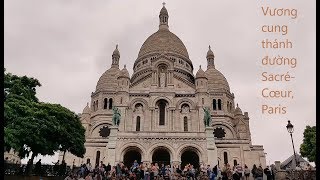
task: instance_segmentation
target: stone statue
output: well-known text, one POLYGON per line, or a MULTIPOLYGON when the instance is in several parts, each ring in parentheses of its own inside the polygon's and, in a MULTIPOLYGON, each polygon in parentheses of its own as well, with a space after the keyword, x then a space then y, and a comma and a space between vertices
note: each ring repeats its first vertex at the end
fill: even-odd
POLYGON ((164 69, 161 69, 160 76, 160 87, 165 87, 165 86, 166 76, 165 78, 166 75, 164 71, 162 70, 164 69))
POLYGON ((120 111, 117 107, 114 107, 112 108, 113 112, 112 121, 113 125, 118 126, 119 126, 120 122, 120 120, 121 116, 120 111))
POLYGON ((190 111, 189 106, 188 105, 184 105, 182 108, 182 113, 189 113, 190 111))
POLYGON ((139 104, 137 105, 136 106, 134 110, 134 112, 142 112, 143 110, 143 106, 139 104))
POLYGON ((209 127, 211 123, 212 119, 211 120, 211 115, 208 107, 204 107, 206 108, 203 108, 204 112, 204 120, 203 118, 205 126, 205 127, 209 127))

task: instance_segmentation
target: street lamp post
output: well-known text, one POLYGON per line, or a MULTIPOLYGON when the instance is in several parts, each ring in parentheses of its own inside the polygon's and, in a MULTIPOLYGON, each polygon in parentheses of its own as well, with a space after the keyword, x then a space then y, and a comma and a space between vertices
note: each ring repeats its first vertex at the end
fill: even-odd
MULTIPOLYGON (((296 156, 294 144, 292 134, 294 130, 293 126, 290 122, 290 120, 288 120, 288 123, 286 127, 288 131, 290 134, 292 142, 293 150, 294 154, 295 166, 298 165, 299 167, 299 164, 297 164, 296 156)), ((294 166, 293 168, 295 168, 294 166)))

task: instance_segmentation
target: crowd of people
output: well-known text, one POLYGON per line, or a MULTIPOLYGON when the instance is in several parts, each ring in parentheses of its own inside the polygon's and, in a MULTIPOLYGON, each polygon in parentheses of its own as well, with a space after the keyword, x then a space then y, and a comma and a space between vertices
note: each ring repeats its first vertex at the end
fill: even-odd
MULTIPOLYGON (((189 163, 183 166, 184 167, 166 165, 162 163, 159 166, 158 163, 140 163, 136 160, 131 164, 133 165, 127 167, 122 161, 115 166, 111 166, 108 162, 107 166, 102 161, 94 167, 91 164, 89 160, 86 164, 82 164, 80 168, 74 165, 71 167, 67 166, 64 160, 60 163, 59 160, 54 164, 52 173, 46 175, 53 176, 65 176, 68 174, 65 180, 179 180, 244 180, 248 180, 253 178, 255 180, 262 180, 264 176, 269 180, 275 180, 275 174, 276 172, 274 164, 263 169, 261 165, 258 166, 254 165, 250 170, 247 165, 242 166, 238 164, 232 167, 227 162, 221 169, 219 165, 214 166, 213 168, 208 165, 201 164, 195 166, 189 163)), ((23 165, 20 168, 17 174, 22 175, 33 174, 42 176, 46 174, 45 171, 41 164, 41 160, 40 158, 32 169, 32 164, 30 159, 27 166, 23 165)), ((311 170, 311 166, 308 164, 305 170, 311 170)), ((7 170, 7 164, 5 160, 5 169, 7 170)), ((8 171, 7 174, 11 174, 8 171)))
POLYGON ((147 164, 139 163, 135 160, 130 167, 125 166, 124 162, 117 163, 117 166, 105 165, 102 161, 93 168, 90 162, 81 165, 80 169, 76 171, 71 171, 65 180, 181 180, 243 180, 249 180, 249 176, 253 177, 256 180, 262 180, 264 175, 269 180, 274 180, 274 174, 273 169, 267 166, 264 170, 260 164, 259 166, 253 165, 251 171, 246 165, 242 166, 238 164, 232 167, 228 164, 225 164, 221 169, 218 164, 212 168, 208 165, 201 164, 200 167, 195 168, 191 163, 187 164, 182 168, 178 167, 172 167, 169 165, 154 163, 147 164))

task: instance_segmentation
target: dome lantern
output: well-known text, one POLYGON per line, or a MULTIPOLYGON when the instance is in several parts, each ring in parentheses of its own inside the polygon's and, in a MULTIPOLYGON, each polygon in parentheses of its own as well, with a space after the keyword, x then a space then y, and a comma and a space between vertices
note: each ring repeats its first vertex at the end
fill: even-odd
POLYGON ((163 2, 163 6, 160 12, 159 17, 160 22, 159 27, 159 29, 167 29, 169 28, 168 23, 168 19, 169 17, 167 9, 165 7, 165 2, 163 2))
POLYGON ((120 53, 118 49, 118 45, 116 45, 116 49, 113 51, 112 58, 112 67, 116 67, 119 68, 119 65, 120 53))
POLYGON ((214 54, 211 49, 211 47, 209 44, 209 49, 206 56, 207 60, 207 69, 211 68, 215 68, 214 61, 214 54))

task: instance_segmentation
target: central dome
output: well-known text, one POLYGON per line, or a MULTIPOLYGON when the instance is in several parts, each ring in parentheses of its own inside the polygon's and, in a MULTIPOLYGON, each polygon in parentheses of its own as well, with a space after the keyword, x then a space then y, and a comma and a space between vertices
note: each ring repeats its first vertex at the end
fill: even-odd
POLYGON ((186 48, 182 41, 175 34, 171 32, 167 29, 159 29, 159 30, 147 38, 140 49, 137 60, 138 59, 142 58, 141 57, 150 53, 170 53, 170 52, 179 54, 189 60, 189 56, 186 48))

